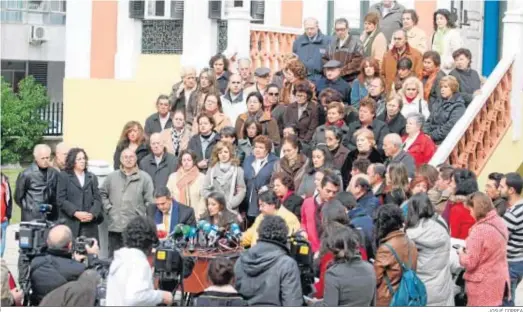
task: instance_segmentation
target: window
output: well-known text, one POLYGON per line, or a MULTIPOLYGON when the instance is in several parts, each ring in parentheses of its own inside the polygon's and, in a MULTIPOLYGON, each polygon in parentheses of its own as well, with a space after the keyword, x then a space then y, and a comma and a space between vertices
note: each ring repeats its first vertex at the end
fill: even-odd
POLYGON ((14 91, 17 92, 18 90, 18 83, 27 76, 32 75, 36 81, 47 87, 48 69, 48 62, 42 62, 6 60, 1 60, 1 74, 4 80, 5 81, 10 84, 14 91))
POLYGON ((23 0, 0 0, 1 17, 2 22, 13 23, 22 23, 26 24, 30 22, 35 23, 40 23, 44 25, 65 25, 66 7, 66 0, 33 0, 29 1, 23 0), (31 20, 29 20, 29 12, 31 15, 31 20), (41 21, 39 18, 37 15, 40 15, 41 21))
POLYGON ((166 20, 164 19, 183 20, 184 1, 182 0, 146 0, 145 19, 159 19, 166 20))

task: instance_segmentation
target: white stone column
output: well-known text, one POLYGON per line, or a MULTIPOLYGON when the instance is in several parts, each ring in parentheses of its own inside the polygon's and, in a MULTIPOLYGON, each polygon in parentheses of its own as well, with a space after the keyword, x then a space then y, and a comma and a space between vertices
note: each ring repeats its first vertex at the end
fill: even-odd
POLYGON ((65 78, 78 79, 89 79, 90 75, 91 55, 92 18, 92 1, 67 1, 67 15, 65 29, 65 78))
POLYGON ((139 57, 141 53, 142 27, 142 21, 135 19, 129 17, 129 0, 119 0, 118 5, 117 28, 117 49, 115 57, 115 79, 128 80, 135 78, 136 70, 138 65, 139 57))
MULTIPOLYGON (((228 23, 227 28, 227 51, 232 52, 237 52, 238 58, 249 57, 250 53, 250 23, 251 19, 249 5, 244 7, 232 7, 228 9, 227 19, 228 23)), ((245 4, 248 1, 244 1, 245 4)))
POLYGON ((503 21, 504 25, 503 42, 503 57, 510 57, 515 55, 515 60, 513 66, 512 77, 511 110, 513 126, 513 140, 516 141, 521 139, 523 118, 522 114, 523 106, 523 101, 521 97, 523 93, 523 53, 522 49, 523 35, 523 7, 512 10, 508 10, 505 14, 503 21))
POLYGON ((212 37, 217 35, 216 29, 212 27, 212 21, 208 16, 209 5, 208 0, 191 0, 189 1, 184 1, 183 42, 183 52, 181 60, 182 66, 194 66, 199 70, 205 67, 208 67, 208 63, 212 55, 216 54, 216 45, 212 46, 212 37))

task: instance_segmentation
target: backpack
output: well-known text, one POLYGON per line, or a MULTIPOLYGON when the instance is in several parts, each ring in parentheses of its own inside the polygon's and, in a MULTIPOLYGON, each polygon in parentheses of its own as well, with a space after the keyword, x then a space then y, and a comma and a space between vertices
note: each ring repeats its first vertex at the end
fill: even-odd
POLYGON ((383 244, 390 249, 397 262, 400 264, 402 272, 400 283, 396 292, 394 292, 390 281, 386 273, 384 276, 389 291, 392 295, 392 299, 389 306, 421 307, 426 306, 427 300, 427 295, 424 283, 420 280, 415 271, 411 269, 411 264, 410 247, 408 244, 408 265, 402 262, 393 247, 386 243, 383 244))

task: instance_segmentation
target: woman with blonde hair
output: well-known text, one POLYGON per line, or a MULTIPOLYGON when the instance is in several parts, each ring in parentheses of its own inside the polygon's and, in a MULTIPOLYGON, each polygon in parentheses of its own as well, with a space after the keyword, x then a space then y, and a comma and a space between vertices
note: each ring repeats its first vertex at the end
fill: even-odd
POLYGON ((342 175, 348 177, 344 185, 347 185, 350 180, 352 176, 350 172, 352 168, 352 164, 358 159, 368 159, 372 163, 383 163, 385 159, 382 154, 378 151, 374 134, 371 130, 365 128, 361 128, 355 132, 353 136, 355 137, 356 141, 356 149, 350 152, 347 157, 347 168, 349 172, 342 172, 342 175))
POLYGON ((307 83, 312 91, 312 97, 311 101, 317 104, 316 91, 316 87, 311 81, 307 80, 307 70, 304 64, 299 60, 297 59, 289 61, 283 72, 285 76, 283 88, 281 94, 281 102, 284 104, 288 104, 296 102, 295 93, 294 89, 298 85, 302 83, 307 83))
POLYGON ((205 202, 203 197, 201 196, 200 191, 204 185, 205 175, 201 173, 196 164, 196 154, 188 149, 180 153, 178 167, 177 171, 170 175, 167 183, 167 187, 171 193, 172 197, 178 202, 194 209, 195 211, 195 216, 197 220, 206 212, 205 202))
POLYGON ((201 194, 204 198, 208 197, 210 193, 214 191, 222 193, 225 197, 228 210, 238 215, 238 208, 244 199, 246 192, 246 187, 244 179, 244 170, 238 165, 240 164, 239 160, 235 158, 235 148, 228 142, 221 141, 217 143, 212 152, 211 158, 210 167, 206 174, 204 184, 201 190, 201 194))
POLYGON ((429 117, 430 113, 427 102, 423 99, 423 83, 416 77, 410 77, 405 80, 399 93, 403 105, 401 109, 401 113, 406 119, 408 115, 414 113, 418 113, 423 115, 426 120, 429 117))
MULTIPOLYGON (((228 116, 223 113, 222 103, 219 95, 215 93, 208 93, 205 97, 204 102, 204 106, 202 109, 201 113, 213 118, 215 123, 214 131, 219 132, 225 127, 232 126, 231 121, 228 116)), ((197 134, 199 130, 197 123, 193 123, 192 128, 192 133, 193 135, 197 134)))
POLYGON ((143 158, 149 154, 149 151, 145 141, 144 130, 141 124, 137 121, 130 121, 125 124, 122 131, 115 151, 113 157, 113 162, 114 170, 120 169, 120 156, 123 150, 128 148, 132 150, 136 153, 137 159, 137 164, 139 164, 143 158))
POLYGON ((186 122, 192 125, 193 121, 196 116, 199 116, 204 106, 206 96, 211 93, 214 94, 220 94, 220 92, 214 71, 212 69, 204 68, 200 73, 198 80, 198 88, 196 91, 196 101, 190 102, 193 106, 186 109, 187 114, 186 118, 186 122))

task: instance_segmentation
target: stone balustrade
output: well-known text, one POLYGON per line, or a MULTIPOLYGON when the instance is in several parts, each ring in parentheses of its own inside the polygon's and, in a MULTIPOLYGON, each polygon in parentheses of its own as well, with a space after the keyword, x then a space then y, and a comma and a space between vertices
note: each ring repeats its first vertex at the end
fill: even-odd
POLYGON ((287 53, 292 53, 292 45, 297 36, 302 33, 302 29, 277 27, 271 27, 263 25, 251 24, 251 31, 250 38, 251 42, 250 49, 250 55, 252 62, 252 68, 253 70, 259 67, 264 66, 270 68, 273 73, 281 69, 282 65, 282 56, 287 53))
POLYGON ((477 95, 468 107, 465 113, 440 146, 429 164, 436 166, 442 163, 448 163, 457 168, 467 168, 479 175, 484 166, 509 128, 512 122, 511 109, 512 71, 515 57, 503 58, 481 89, 481 94, 477 95))

